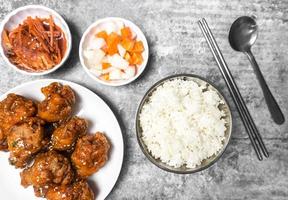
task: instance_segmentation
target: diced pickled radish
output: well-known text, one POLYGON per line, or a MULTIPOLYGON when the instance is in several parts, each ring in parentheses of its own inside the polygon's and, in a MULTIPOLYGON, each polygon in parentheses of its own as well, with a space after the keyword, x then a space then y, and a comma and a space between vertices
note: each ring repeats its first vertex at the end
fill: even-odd
POLYGON ((95 37, 91 37, 90 41, 87 41, 85 50, 83 52, 84 60, 87 65, 92 73, 96 75, 100 79, 105 81, 116 80, 127 80, 133 78, 137 74, 138 68, 143 62, 142 52, 145 50, 142 41, 138 39, 136 34, 131 27, 125 25, 123 22, 115 20, 110 20, 112 21, 99 24, 95 30, 95 37))
POLYGON ((102 70, 102 72, 103 74, 108 73, 109 73, 115 70, 115 68, 114 67, 110 67, 104 70, 102 70))
POLYGON ((124 70, 124 75, 125 73, 124 77, 125 79, 129 79, 135 76, 136 74, 136 67, 134 66, 129 66, 128 68, 124 70))
POLYGON ((137 35, 131 28, 132 38, 132 39, 136 39, 137 35))
POLYGON ((108 74, 101 74, 103 75, 99 76, 100 79, 106 81, 110 80, 110 75, 108 74))
POLYGON ((111 22, 107 22, 103 23, 102 24, 98 26, 100 32, 101 31, 106 31, 108 35, 109 34, 113 32, 117 32, 118 31, 117 24, 115 24, 112 20, 111 22))
POLYGON ((102 70, 99 70, 95 68, 91 68, 90 70, 94 75, 99 76, 102 74, 102 70))
POLYGON ((117 33, 113 32, 114 33, 109 34, 107 40, 107 54, 109 55, 113 55, 117 53, 118 53, 118 49, 117 46, 119 43, 121 39, 119 35, 117 33))
POLYGON ((130 56, 129 52, 126 52, 124 56, 124 59, 129 62, 131 59, 131 54, 130 56))
POLYGON ((115 23, 117 27, 117 32, 120 36, 121 34, 121 30, 124 26, 124 23, 121 21, 115 21, 115 23))
POLYGON ((84 50, 83 53, 84 58, 89 59, 93 58, 94 54, 94 51, 92 50, 84 50))
POLYGON ((104 70, 112 66, 111 65, 111 64, 106 62, 102 62, 102 70, 104 70))
POLYGON ((99 62, 99 64, 93 66, 92 68, 94 68, 98 70, 102 70, 102 66, 99 62))
POLYGON ((130 39, 128 38, 124 38, 121 42, 122 47, 126 50, 130 52, 133 48, 135 43, 135 40, 130 39))
POLYGON ((132 64, 137 65, 141 65, 143 61, 142 53, 132 53, 131 59, 130 59, 129 63, 132 64))
POLYGON ((121 30, 124 26, 124 23, 120 21, 109 21, 111 22, 106 22, 99 25, 98 24, 97 31, 97 32, 104 31, 108 32, 106 33, 109 34, 113 32, 114 32, 118 33, 120 29, 121 30))
POLYGON ((108 37, 108 35, 106 31, 104 30, 102 31, 100 31, 96 33, 96 37, 104 39, 106 41, 108 37))
POLYGON ((130 28, 129 27, 125 27, 121 29, 121 35, 122 39, 127 38, 125 39, 129 38, 127 39, 132 39, 132 33, 130 28))
POLYGON ((142 53, 144 50, 144 46, 142 42, 143 41, 137 41, 137 43, 136 41, 132 50, 132 52, 137 53, 142 53))
POLYGON ((126 50, 121 46, 123 45, 119 44, 118 44, 117 48, 118 46, 118 51, 121 57, 125 57, 124 56, 126 52, 126 50))
POLYGON ((108 68, 104 70, 97 68, 90 68, 90 71, 97 76, 101 76, 101 75, 109 73, 115 70, 115 68, 111 67, 108 68))
POLYGON ((109 73, 109 76, 110 80, 118 80, 122 79, 123 75, 123 72, 119 69, 115 69, 109 73))
POLYGON ((95 67, 95 66, 100 64, 105 55, 105 51, 104 53, 103 51, 99 49, 96 49, 92 50, 85 50, 83 53, 84 57, 86 58, 86 62, 88 65, 88 67, 95 67))
POLYGON ((116 68, 123 69, 125 70, 129 65, 129 63, 119 55, 117 54, 112 55, 114 56, 108 56, 108 61, 112 66, 116 68))
POLYGON ((106 45, 106 43, 104 39, 102 38, 92 37, 89 42, 87 46, 87 49, 100 49, 106 45))
POLYGON ((109 63, 108 60, 108 56, 105 56, 103 57, 101 62, 104 63, 109 63))

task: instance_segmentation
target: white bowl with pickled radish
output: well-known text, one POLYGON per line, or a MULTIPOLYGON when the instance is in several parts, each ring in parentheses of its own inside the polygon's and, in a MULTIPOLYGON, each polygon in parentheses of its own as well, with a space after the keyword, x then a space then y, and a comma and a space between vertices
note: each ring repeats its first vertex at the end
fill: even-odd
POLYGON ((137 26, 132 22, 122 18, 110 17, 98 20, 89 27, 84 33, 80 41, 79 54, 81 64, 88 75, 101 84, 112 86, 119 86, 127 84, 137 79, 144 70, 148 62, 149 50, 147 41, 143 33, 138 26, 137 26))

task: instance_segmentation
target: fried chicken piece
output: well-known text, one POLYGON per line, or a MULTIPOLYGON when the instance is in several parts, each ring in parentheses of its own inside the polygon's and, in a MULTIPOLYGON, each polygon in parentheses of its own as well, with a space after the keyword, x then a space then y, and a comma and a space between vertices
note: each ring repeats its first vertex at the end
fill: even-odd
POLYGON ((44 153, 40 153, 37 155, 33 164, 31 167, 27 168, 20 173, 21 179, 21 185, 25 188, 32 184, 34 187, 46 187, 50 185, 67 185, 71 183, 74 177, 74 174, 70 162, 67 158, 60 154, 54 151, 49 151, 44 153))
POLYGON ((54 185, 56 184, 48 184, 46 185, 41 187, 33 186, 35 196, 38 197, 42 197, 43 199, 46 195, 47 191, 51 188, 57 187, 54 185))
POLYGON ((77 173, 80 177, 85 178, 91 175, 99 170, 106 162, 108 158, 108 152, 110 148, 110 145, 107 139, 103 133, 98 132, 95 134, 89 134, 82 137, 77 141, 75 149, 71 156, 71 160, 76 169, 77 173))
POLYGON ((82 180, 83 181, 78 181, 68 186, 64 186, 50 187, 47 192, 45 198, 46 196, 47 200, 94 200, 94 194, 93 192, 86 181, 82 180))
POLYGON ((17 123, 25 119, 26 118, 31 117, 35 115, 37 111, 36 106, 33 101, 22 96, 12 93, 7 95, 7 96, 4 100, 0 102, 0 150, 6 150, 8 146, 7 143, 6 139, 10 128, 17 123))
POLYGON ((44 100, 38 104, 38 116, 42 119, 48 122, 57 122, 65 120, 71 115, 72 111, 72 107, 75 103, 75 95, 72 89, 67 85, 63 85, 59 83, 55 82, 54 82, 49 85, 45 87, 42 88, 41 91, 45 96, 44 100))
POLYGON ((75 116, 65 123, 62 124, 57 128, 54 131, 51 138, 52 147, 53 149, 62 151, 71 149, 74 145, 79 136, 86 134, 88 127, 88 122, 84 119, 75 116))
POLYGON ((45 144, 44 135, 44 130, 43 126, 45 123, 44 121, 36 117, 30 117, 11 127, 11 128, 7 137, 8 149, 10 152, 9 162, 17 168, 21 168, 25 167, 35 153, 39 152, 45 144))

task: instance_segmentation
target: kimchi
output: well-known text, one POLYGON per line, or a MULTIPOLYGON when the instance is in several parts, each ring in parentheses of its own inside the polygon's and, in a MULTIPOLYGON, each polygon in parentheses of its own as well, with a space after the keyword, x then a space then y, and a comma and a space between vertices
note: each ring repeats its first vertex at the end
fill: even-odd
POLYGON ((24 20, 22 24, 10 31, 6 29, 3 31, 2 38, 5 53, 9 60, 20 69, 30 72, 40 72, 48 70, 60 63, 64 56, 67 47, 65 35, 61 29, 55 24, 52 16, 49 16, 49 18, 41 18, 37 17, 33 18, 30 16, 24 20))

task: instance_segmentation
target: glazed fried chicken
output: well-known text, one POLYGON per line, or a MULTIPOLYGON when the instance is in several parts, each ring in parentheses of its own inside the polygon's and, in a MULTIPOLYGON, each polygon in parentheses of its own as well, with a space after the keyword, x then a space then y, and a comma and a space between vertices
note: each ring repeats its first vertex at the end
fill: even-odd
POLYGON ((50 187, 47 192, 45 198, 46 196, 47 200, 94 200, 94 194, 93 192, 86 181, 82 180, 74 183, 68 186, 64 185, 55 187, 50 187))
POLYGON ((7 142, 6 140, 9 129, 14 125, 19 122, 25 119, 26 118, 34 116, 36 113, 36 107, 32 100, 30 100, 22 96, 11 93, 7 95, 7 96, 4 100, 0 102, 0 150, 8 149, 7 148, 7 142))
POLYGON ((79 136, 86 134, 88 126, 88 122, 84 119, 75 116, 68 121, 64 123, 54 130, 54 131, 51 138, 52 147, 53 149, 62 151, 66 150, 70 150, 74 145, 79 136))
POLYGON ((75 103, 75 95, 73 91, 69 86, 54 82, 45 87, 41 88, 41 92, 44 94, 45 98, 41 103, 36 103, 19 95, 13 94, 7 95, 7 98, 0 102, 0 149, 8 149, 10 154, 9 159, 10 163, 17 168, 26 168, 20 173, 21 181, 21 185, 26 188, 32 186, 36 196, 46 198, 49 200, 94 200, 95 196, 87 182, 87 178, 99 170, 105 164, 108 159, 108 153, 110 149, 110 143, 104 134, 99 132, 95 134, 87 134, 88 128, 88 124, 87 120, 76 116, 72 116, 72 109, 75 103))
POLYGON ((8 149, 10 152, 9 162, 17 168, 21 168, 25 167, 30 160, 34 154, 41 150, 41 148, 45 145, 44 134, 44 130, 43 126, 45 122, 37 117, 31 117, 26 119, 11 127, 9 133, 7 137, 8 149))
POLYGON ((35 188, 42 187, 46 187, 52 185, 67 185, 71 183, 74 177, 74 174, 70 162, 67 158, 60 154, 53 151, 49 151, 44 153, 39 153, 36 157, 34 162, 32 166, 24 170, 20 173, 22 186, 26 188, 30 185, 34 186, 35 188))
POLYGON ((71 156, 71 160, 76 169, 77 173, 80 177, 85 178, 91 175, 99 170, 106 162, 108 158, 108 152, 110 148, 110 145, 107 139, 103 133, 98 132, 95 134, 89 134, 82 137, 77 141, 75 149, 71 156))
POLYGON ((72 107, 75 103, 75 95, 72 89, 67 85, 63 85, 59 83, 55 82, 47 86, 42 88, 41 91, 45 96, 45 98, 42 102, 38 104, 38 116, 42 119, 48 122, 57 122, 65 120, 71 115, 72 111, 72 107))

